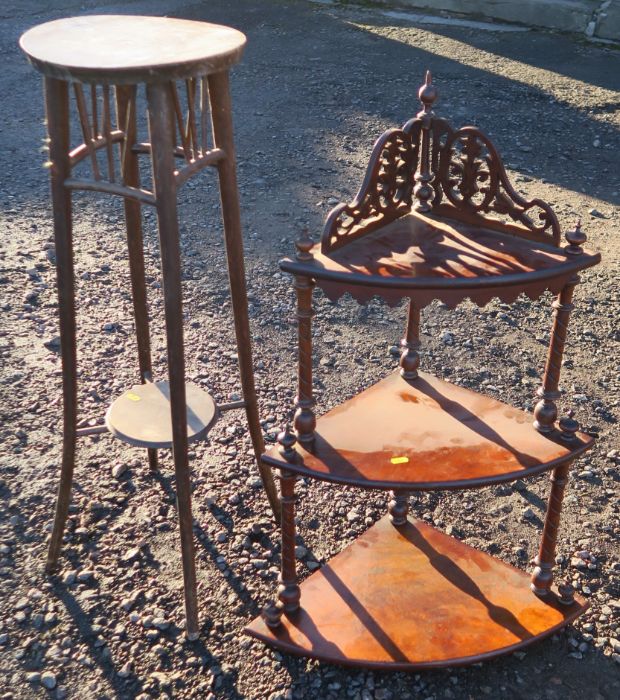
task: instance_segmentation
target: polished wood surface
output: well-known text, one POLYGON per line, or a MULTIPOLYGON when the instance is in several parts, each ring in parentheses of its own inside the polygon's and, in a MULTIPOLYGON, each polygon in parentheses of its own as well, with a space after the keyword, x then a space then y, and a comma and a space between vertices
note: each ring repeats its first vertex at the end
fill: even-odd
POLYGON ((239 60, 247 39, 242 33, 232 28, 214 24, 173 18, 124 15, 87 15, 56 20, 39 25, 26 32, 20 39, 20 45, 35 67, 46 75, 65 80, 93 81, 106 84, 125 84, 137 82, 157 82, 200 76, 225 70, 239 60))
POLYGON ((280 264, 282 269, 295 275, 304 274, 310 276, 333 297, 334 292, 348 292, 363 302, 373 294, 385 295, 391 290, 398 292, 398 299, 408 292, 420 293, 420 307, 436 297, 456 303, 468 297, 475 301, 484 302, 495 296, 509 300, 522 292, 538 295, 548 288, 558 291, 574 272, 598 264, 601 255, 585 252, 577 257, 549 243, 533 241, 455 220, 443 219, 434 214, 410 212, 395 221, 352 241, 330 253, 322 253, 320 243, 311 248, 312 259, 305 262, 286 257, 280 264))
MULTIPOLYGON (((172 444, 172 428, 169 384, 166 380, 133 386, 130 390, 125 392, 112 403, 106 415, 106 424, 111 433, 120 439, 134 446, 152 448, 170 448, 172 444)), ((185 385, 186 407, 186 424, 187 440, 191 442, 204 437, 217 417, 217 407, 211 396, 206 392, 189 383, 185 385)))
POLYGON ((531 414, 421 372, 416 380, 407 381, 396 372, 319 418, 310 450, 297 443, 298 460, 294 462, 286 461, 275 446, 262 457, 266 463, 320 479, 370 488, 399 489, 461 488, 506 481, 542 472, 581 453, 593 443, 590 436, 579 434, 573 443, 561 444, 558 430, 543 436, 533 427, 531 414))
POLYGON ((296 614, 282 616, 282 625, 270 629, 260 617, 246 628, 247 633, 286 652, 346 665, 407 670, 418 668, 451 666, 479 661, 526 646, 554 632, 576 618, 587 606, 580 598, 570 605, 562 605, 554 592, 543 600, 530 591, 528 574, 468 546, 418 521, 395 528, 386 516, 337 556, 301 584, 301 608, 296 614))

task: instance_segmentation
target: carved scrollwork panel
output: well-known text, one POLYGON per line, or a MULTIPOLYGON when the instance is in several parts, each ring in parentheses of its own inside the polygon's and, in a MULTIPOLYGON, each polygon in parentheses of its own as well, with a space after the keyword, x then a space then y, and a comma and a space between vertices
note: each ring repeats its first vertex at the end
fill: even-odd
POLYGON ((414 181, 413 176, 417 164, 419 149, 419 127, 408 123, 404 129, 392 129, 385 132, 375 144, 363 183, 354 200, 348 204, 341 203, 331 211, 327 218, 321 241, 322 253, 328 253, 358 237, 392 221, 411 209, 414 181))
POLYGON ((458 209, 483 216, 490 215, 507 216, 542 240, 546 239, 555 245, 560 244, 560 227, 554 212, 547 203, 537 198, 528 200, 515 191, 509 181, 500 157, 491 141, 480 131, 473 127, 464 127, 449 134, 444 144, 440 146, 439 164, 436 187, 440 187, 447 200, 458 209))

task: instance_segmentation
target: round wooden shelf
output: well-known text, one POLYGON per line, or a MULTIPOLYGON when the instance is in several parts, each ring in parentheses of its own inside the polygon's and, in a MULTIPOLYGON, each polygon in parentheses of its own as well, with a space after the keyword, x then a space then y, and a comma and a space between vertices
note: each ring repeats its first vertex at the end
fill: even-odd
MULTIPOLYGON (((106 415, 106 424, 110 432, 121 440, 134 446, 150 448, 172 448, 172 430, 169 385, 167 381, 161 381, 133 386, 112 403, 106 415)), ((188 441, 192 442, 204 437, 216 419, 218 411, 214 399, 206 392, 191 384, 186 384, 187 424, 188 441)))
POLYGON ((39 25, 26 32, 20 39, 20 45, 35 67, 46 75, 63 80, 74 80, 107 84, 126 84, 181 79, 205 75, 225 70, 239 61, 247 38, 239 31, 229 27, 203 22, 175 18, 122 15, 87 15, 56 20, 39 25))

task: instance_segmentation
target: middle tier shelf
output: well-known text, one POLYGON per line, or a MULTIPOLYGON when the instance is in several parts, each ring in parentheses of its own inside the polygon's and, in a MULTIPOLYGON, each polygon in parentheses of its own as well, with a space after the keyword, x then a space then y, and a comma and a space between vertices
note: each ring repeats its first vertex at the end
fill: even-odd
POLYGON ((275 445, 263 455, 264 463, 317 479, 367 488, 424 490, 468 488, 509 481, 541 473, 584 452, 593 444, 593 438, 580 432, 571 443, 562 442, 559 430, 543 435, 533 428, 533 415, 491 398, 420 372, 417 379, 407 381, 395 372, 318 419, 313 446, 308 449, 296 444, 297 458, 293 463, 284 459, 275 445))

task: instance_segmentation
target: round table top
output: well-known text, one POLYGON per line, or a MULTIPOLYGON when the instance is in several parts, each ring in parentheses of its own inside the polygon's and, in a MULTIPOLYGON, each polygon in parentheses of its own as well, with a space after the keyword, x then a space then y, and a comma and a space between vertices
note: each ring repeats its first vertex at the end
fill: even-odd
POLYGON ((20 45, 35 67, 47 76, 65 80, 111 84, 125 84, 190 78, 226 70, 240 59, 246 40, 244 34, 230 27, 198 21, 161 17, 122 15, 88 15, 51 21, 34 27, 21 36, 20 45))

